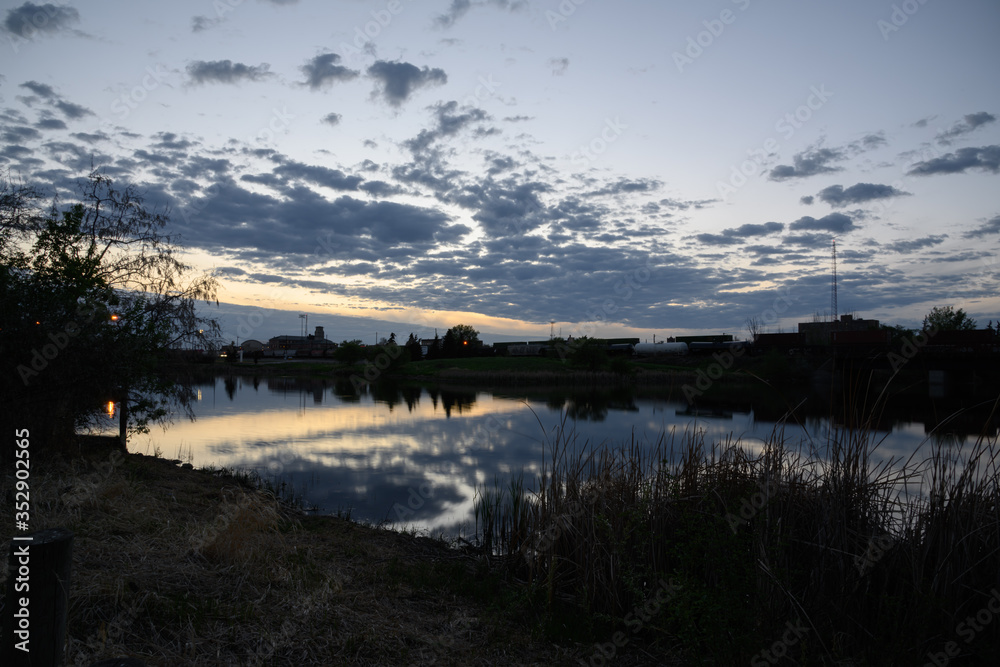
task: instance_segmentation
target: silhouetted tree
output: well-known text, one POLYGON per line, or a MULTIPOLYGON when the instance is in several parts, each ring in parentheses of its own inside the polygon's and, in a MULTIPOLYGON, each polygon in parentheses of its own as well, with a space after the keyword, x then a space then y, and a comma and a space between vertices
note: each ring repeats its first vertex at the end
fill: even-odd
POLYGON ((958 330, 972 330, 976 329, 976 321, 972 319, 965 313, 963 309, 954 310, 952 306, 945 306, 943 307, 934 307, 930 313, 924 318, 923 325, 923 330, 935 329, 939 331, 958 330))
POLYGON ((188 267, 176 258, 174 240, 162 231, 168 221, 167 215, 150 211, 134 186, 116 187, 109 178, 94 170, 81 184, 77 203, 61 208, 55 201, 47 214, 42 213, 40 191, 4 181, 0 183, 0 353, 13 370, 0 378, 0 393, 11 398, 1 412, 32 432, 32 443, 57 448, 68 444, 76 428, 94 421, 111 399, 119 402, 123 426, 133 431, 145 430, 148 423, 168 417, 173 403, 186 407, 192 388, 161 372, 169 350, 182 344, 206 348, 218 330, 217 322, 200 317, 194 309, 198 301, 215 302, 217 283, 210 274, 187 280, 188 267))
POLYGON ((418 361, 422 359, 422 347, 419 341, 412 332, 411 332, 405 346, 409 354, 411 360, 418 361))

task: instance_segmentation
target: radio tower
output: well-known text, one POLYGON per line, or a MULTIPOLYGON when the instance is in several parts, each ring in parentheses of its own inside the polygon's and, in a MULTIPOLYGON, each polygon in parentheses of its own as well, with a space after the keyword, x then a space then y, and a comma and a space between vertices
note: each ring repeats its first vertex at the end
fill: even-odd
POLYGON ((831 297, 831 307, 833 322, 838 322, 838 307, 837 284, 837 269, 836 246, 836 242, 833 238, 832 245, 833 269, 833 273, 831 297))

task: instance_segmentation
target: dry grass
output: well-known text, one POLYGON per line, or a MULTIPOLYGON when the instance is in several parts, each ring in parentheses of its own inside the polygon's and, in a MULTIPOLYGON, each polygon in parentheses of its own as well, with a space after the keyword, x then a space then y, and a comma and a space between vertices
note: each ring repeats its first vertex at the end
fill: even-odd
MULTIPOLYGON (((92 454, 72 461, 35 459, 32 480, 33 529, 64 526, 75 532, 67 664, 85 666, 103 658, 137 656, 151 665, 460 665, 571 664, 581 647, 562 648, 534 639, 525 615, 490 602, 494 594, 516 601, 501 581, 477 567, 477 560, 432 539, 401 534, 332 517, 305 517, 280 504, 270 495, 244 486, 234 477, 178 468, 172 461, 131 454, 111 464, 107 455, 92 454)), ((11 503, 5 503, 0 518, 3 526, 12 526, 11 503)), ((12 488, 12 476, 5 476, 2 493, 12 488)))
POLYGON ((547 443, 549 459, 532 493, 519 478, 480 492, 476 502, 477 534, 496 560, 543 595, 552 614, 562 609, 580 610, 606 636, 629 625, 629 617, 667 580, 681 588, 642 629, 649 642, 681 647, 690 660, 709 655, 716 664, 747 664, 782 635, 788 621, 808 626, 806 638, 788 649, 789 656, 816 664, 922 664, 952 641, 960 641, 963 658, 994 665, 1000 658, 1000 618, 987 611, 992 595, 1000 589, 1000 455, 995 439, 982 438, 970 449, 939 442, 925 461, 878 461, 876 442, 862 421, 856 430, 843 430, 824 443, 788 443, 779 430, 758 450, 736 441, 706 442, 704 432, 672 433, 649 445, 631 440, 619 446, 591 448, 560 430, 547 443), (968 619, 979 613, 992 619, 970 638, 968 619))

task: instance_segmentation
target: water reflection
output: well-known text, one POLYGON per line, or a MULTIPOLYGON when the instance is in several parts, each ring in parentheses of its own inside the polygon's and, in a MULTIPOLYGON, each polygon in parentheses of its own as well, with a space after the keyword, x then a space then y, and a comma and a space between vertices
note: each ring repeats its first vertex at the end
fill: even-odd
MULTIPOLYGON (((666 432, 680 445, 685 434, 703 433, 707 443, 738 437, 746 448, 755 449, 776 433, 788 443, 822 443, 854 418, 830 422, 830 401, 801 404, 790 416, 788 401, 755 397, 694 410, 669 389, 656 394, 592 391, 573 393, 527 389, 490 392, 464 388, 383 384, 359 388, 344 380, 291 377, 220 377, 201 387, 200 400, 193 406, 198 421, 178 423, 131 443, 132 450, 188 459, 198 467, 219 466, 256 470, 287 484, 308 503, 329 512, 350 510, 354 517, 373 522, 387 520, 437 532, 456 534, 460 525, 470 529, 476 487, 519 471, 531 482, 540 472, 547 442, 552 442, 561 424, 576 448, 620 445, 631 438, 650 444, 666 432)), ((956 416, 954 406, 917 404, 910 400, 880 414, 868 424, 880 459, 906 459, 927 441, 928 429, 953 442, 973 441, 987 422, 993 435, 998 427, 987 406, 956 416)))

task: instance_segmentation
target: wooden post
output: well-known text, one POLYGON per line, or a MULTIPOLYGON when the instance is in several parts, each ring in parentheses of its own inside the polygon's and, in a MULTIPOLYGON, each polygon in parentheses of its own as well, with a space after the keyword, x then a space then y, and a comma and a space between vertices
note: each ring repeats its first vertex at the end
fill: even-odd
POLYGON ((66 529, 56 528, 16 537, 12 540, 8 568, 7 594, 2 623, 3 646, 0 652, 0 663, 10 667, 32 666, 57 667, 62 666, 65 647, 72 557, 72 532, 66 529))
POLYGON ((129 393, 127 387, 123 387, 120 401, 119 416, 119 432, 120 444, 122 451, 127 451, 127 427, 129 415, 128 400, 129 393))

